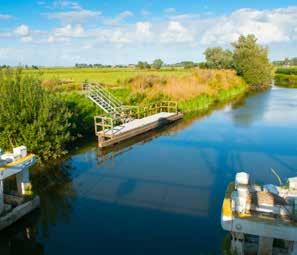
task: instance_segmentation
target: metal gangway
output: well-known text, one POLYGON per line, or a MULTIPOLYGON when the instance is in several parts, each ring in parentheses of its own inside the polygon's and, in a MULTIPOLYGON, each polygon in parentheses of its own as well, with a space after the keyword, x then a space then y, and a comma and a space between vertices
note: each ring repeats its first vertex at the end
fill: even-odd
POLYGON ((102 148, 115 144, 153 129, 170 123, 182 118, 183 114, 178 111, 177 102, 173 101, 165 101, 144 106, 132 106, 124 105, 103 86, 97 83, 84 83, 83 88, 87 97, 103 110, 107 114, 100 116, 94 116, 95 133, 98 138, 98 146, 102 148))
POLYGON ((116 115, 120 115, 120 110, 123 105, 121 101, 119 100, 108 91, 105 87, 98 83, 84 83, 83 85, 83 89, 85 92, 87 97, 91 100, 98 106, 107 114, 112 116, 116 115))

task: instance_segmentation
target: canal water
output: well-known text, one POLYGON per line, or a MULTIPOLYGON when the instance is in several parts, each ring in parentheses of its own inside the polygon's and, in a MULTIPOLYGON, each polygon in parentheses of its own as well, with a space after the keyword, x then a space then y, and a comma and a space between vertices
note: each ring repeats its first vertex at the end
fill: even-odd
POLYGON ((187 117, 182 121, 163 130, 151 133, 115 147, 109 151, 98 151, 94 143, 82 149, 63 162, 53 164, 42 169, 35 169, 32 174, 33 187, 41 198, 41 209, 28 216, 0 234, 0 255, 22 254, 26 255, 93 254, 222 254, 222 248, 226 234, 220 227, 220 211, 227 183, 233 180, 236 172, 244 170, 250 173, 254 182, 278 184, 275 177, 271 172, 271 168, 275 169, 283 179, 297 175, 297 90, 274 88, 269 91, 251 96, 243 101, 216 110, 204 117, 187 117))

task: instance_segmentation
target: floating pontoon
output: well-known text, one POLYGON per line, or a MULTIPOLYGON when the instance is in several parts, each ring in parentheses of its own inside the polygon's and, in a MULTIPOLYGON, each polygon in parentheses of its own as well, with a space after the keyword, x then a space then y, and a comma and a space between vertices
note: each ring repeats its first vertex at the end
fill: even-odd
POLYGON ((182 118, 183 114, 178 111, 177 102, 171 101, 164 101, 159 103, 147 105, 142 107, 138 106, 130 106, 124 105, 106 89, 101 85, 97 83, 87 83, 83 85, 83 89, 86 93, 86 96, 91 100, 105 112, 105 115, 94 117, 95 123, 95 133, 98 138, 98 146, 102 148, 115 144, 154 129, 170 123, 182 118))

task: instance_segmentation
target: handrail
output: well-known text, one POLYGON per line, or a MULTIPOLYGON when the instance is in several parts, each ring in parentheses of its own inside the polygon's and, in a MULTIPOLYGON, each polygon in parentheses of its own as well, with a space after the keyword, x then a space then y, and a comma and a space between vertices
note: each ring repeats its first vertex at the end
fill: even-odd
POLYGON ((87 96, 99 106, 107 113, 113 116, 115 115, 119 115, 119 113, 117 110, 122 104, 121 102, 99 83, 85 83, 83 84, 82 85, 82 89, 87 92, 87 96))
POLYGON ((95 133, 96 135, 101 131, 105 132, 107 129, 113 131, 114 123, 114 119, 110 117, 100 116, 96 116, 94 117, 95 127, 95 133), (102 129, 100 130, 99 131, 99 126, 102 129))
POLYGON ((122 103, 118 102, 116 98, 110 93, 103 89, 99 88, 95 86, 94 87, 93 85, 91 90, 96 92, 97 93, 101 94, 103 96, 111 103, 115 106, 120 106, 121 104, 122 103))
POLYGON ((173 101, 163 101, 159 103, 154 103, 144 106, 136 106, 122 105, 114 108, 114 113, 109 113, 110 117, 102 116, 94 116, 95 128, 95 133, 100 136, 102 131, 104 137, 106 131, 110 131, 109 132, 108 136, 113 136, 115 131, 114 128, 118 123, 126 123, 134 119, 138 119, 154 114, 165 111, 170 112, 177 113, 178 111, 177 102, 173 101))
POLYGON ((92 96, 90 97, 98 95, 102 98, 103 98, 104 102, 112 108, 113 108, 114 111, 116 107, 117 108, 118 106, 116 105, 111 101, 110 100, 106 95, 99 90, 97 89, 92 88, 92 89, 89 90, 89 96, 92 96))
POLYGON ((91 88, 89 90, 90 95, 92 95, 92 93, 98 94, 104 98, 104 99, 109 101, 107 102, 115 106, 119 106, 117 105, 119 104, 115 103, 114 102, 110 95, 108 94, 104 91, 99 88, 95 87, 96 86, 91 86, 91 88))
POLYGON ((93 89, 94 88, 94 86, 96 91, 100 90, 102 93, 103 94, 111 101, 116 105, 118 106, 122 105, 122 102, 118 99, 103 86, 101 84, 97 83, 90 83, 86 86, 88 89, 90 85, 93 89))

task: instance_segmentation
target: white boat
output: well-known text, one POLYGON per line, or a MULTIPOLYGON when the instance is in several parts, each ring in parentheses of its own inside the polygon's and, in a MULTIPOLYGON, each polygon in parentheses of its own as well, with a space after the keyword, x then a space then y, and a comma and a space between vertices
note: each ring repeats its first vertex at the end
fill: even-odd
POLYGON ((0 230, 4 229, 35 209, 40 206, 40 201, 39 197, 34 195, 32 191, 32 187, 29 176, 29 167, 36 163, 36 159, 35 155, 31 154, 27 154, 27 148, 24 146, 19 146, 21 147, 14 148, 12 153, 4 153, 0 152, 0 230), (17 191, 8 191, 4 190, 4 185, 5 180, 14 175, 16 176, 17 187, 17 191))
POLYGON ((282 186, 278 186, 270 184, 261 186, 250 183, 249 174, 244 172, 236 173, 235 182, 230 183, 227 189, 222 207, 221 220, 221 224, 224 230, 230 231, 231 237, 230 249, 232 253, 240 255, 255 254, 261 255, 264 254, 278 254, 297 255, 297 177, 287 179, 289 184, 282 186))

